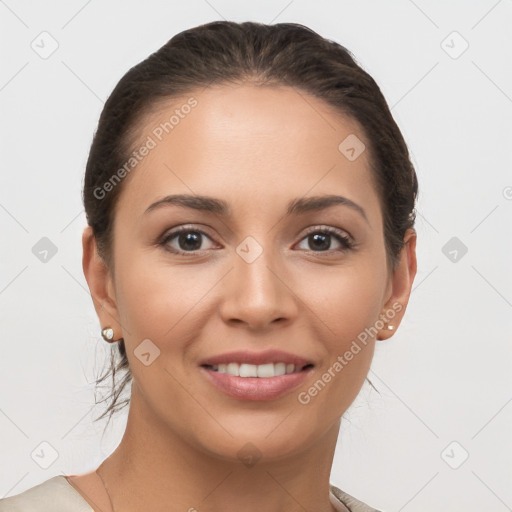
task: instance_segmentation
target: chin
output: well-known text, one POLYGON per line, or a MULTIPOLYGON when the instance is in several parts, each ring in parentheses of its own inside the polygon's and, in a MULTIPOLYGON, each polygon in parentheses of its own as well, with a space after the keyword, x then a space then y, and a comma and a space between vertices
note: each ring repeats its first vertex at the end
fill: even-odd
POLYGON ((297 425, 287 425, 287 420, 282 421, 288 413, 284 412, 270 422, 253 422, 253 426, 246 428, 241 428, 231 424, 222 424, 231 435, 223 430, 221 434, 212 436, 211 432, 201 440, 202 448, 209 455, 227 462, 239 462, 249 467, 258 462, 266 462, 277 461, 294 456, 305 450, 317 440, 323 434, 319 432, 315 433, 310 430, 302 423, 302 428, 298 430, 297 425))

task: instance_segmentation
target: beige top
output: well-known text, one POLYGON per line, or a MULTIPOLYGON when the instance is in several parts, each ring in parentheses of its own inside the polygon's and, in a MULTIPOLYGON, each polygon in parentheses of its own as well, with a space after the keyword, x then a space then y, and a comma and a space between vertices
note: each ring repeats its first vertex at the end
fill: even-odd
MULTIPOLYGON (((0 499, 0 512, 95 512, 82 496, 67 480, 64 475, 58 475, 47 480, 17 495, 2 499, 0 499)), ((380 512, 377 510, 367 505, 334 486, 330 485, 331 493, 336 501, 344 505, 352 512, 380 512)))

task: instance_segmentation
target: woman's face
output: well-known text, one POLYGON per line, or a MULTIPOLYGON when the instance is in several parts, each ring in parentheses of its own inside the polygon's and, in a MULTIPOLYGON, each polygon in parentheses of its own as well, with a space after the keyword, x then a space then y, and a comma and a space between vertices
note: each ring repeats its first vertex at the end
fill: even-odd
POLYGON ((113 302, 98 311, 102 325, 116 326, 116 337, 123 336, 134 381, 131 407, 155 424, 162 425, 201 450, 223 458, 234 458, 248 441, 266 458, 277 458, 305 449, 334 426, 358 393, 370 367, 376 337, 388 337, 383 320, 397 326, 405 309, 414 273, 410 261, 400 264, 394 275, 387 270, 382 214, 369 164, 368 142, 356 122, 335 112, 322 101, 296 89, 230 85, 212 87, 179 100, 168 101, 143 120, 134 149, 138 151, 116 207, 113 254, 116 272, 108 289, 113 302), (243 355, 223 356, 234 351, 258 355, 273 349, 288 355, 263 355, 260 367, 244 366, 244 372, 282 371, 282 365, 264 364, 300 357, 299 374, 277 377, 232 377, 202 366, 206 360, 219 356, 225 364, 243 362, 243 355), (335 196, 343 198, 326 203, 310 200, 335 196), (165 197, 183 195, 185 199, 161 202, 165 197))

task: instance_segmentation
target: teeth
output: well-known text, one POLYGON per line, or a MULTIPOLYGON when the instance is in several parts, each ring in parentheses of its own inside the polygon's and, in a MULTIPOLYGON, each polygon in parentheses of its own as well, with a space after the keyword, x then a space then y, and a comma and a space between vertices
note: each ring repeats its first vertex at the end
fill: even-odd
POLYGON ((259 365, 231 363, 226 364, 212 365, 210 368, 221 373, 226 373, 233 376, 248 377, 261 377, 265 378, 298 372, 302 369, 292 364, 280 363, 268 363, 259 365))

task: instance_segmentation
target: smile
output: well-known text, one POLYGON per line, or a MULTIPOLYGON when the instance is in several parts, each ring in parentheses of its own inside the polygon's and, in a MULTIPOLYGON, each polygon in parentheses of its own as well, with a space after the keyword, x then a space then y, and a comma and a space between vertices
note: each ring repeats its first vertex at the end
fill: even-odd
POLYGON ((305 368, 313 365, 297 366, 294 364, 281 362, 275 363, 267 363, 256 365, 252 364, 231 362, 233 363, 213 365, 203 365, 207 368, 217 372, 234 376, 245 378, 251 377, 268 378, 299 372, 305 368))
POLYGON ((199 367, 202 374, 206 377, 207 381, 224 394, 236 399, 246 401, 266 401, 279 398, 299 387, 306 379, 313 369, 313 365, 309 364, 303 367, 295 367, 292 363, 288 366, 283 363, 271 363, 258 365, 230 363, 223 365, 203 365, 199 367), (285 365, 292 371, 287 374, 285 365), (231 374, 227 371, 231 371, 237 374, 231 374), (240 376, 248 374, 251 376, 240 376), (219 367, 224 371, 220 372, 219 367))

